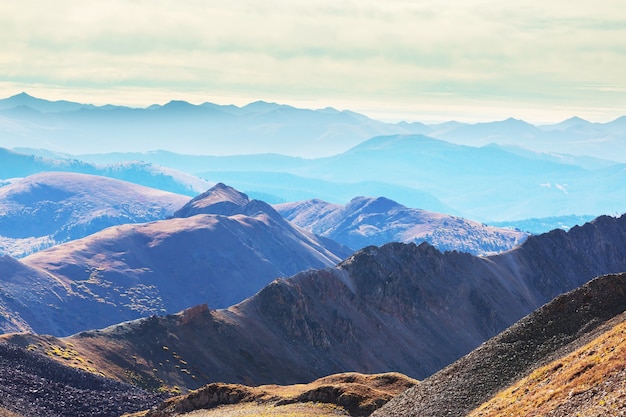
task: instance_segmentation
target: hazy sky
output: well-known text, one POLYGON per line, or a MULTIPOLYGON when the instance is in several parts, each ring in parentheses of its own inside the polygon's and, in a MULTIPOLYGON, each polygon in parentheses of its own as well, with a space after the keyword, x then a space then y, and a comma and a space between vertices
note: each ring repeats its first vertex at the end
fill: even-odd
POLYGON ((181 98, 194 103, 244 104, 260 99, 311 108, 327 107, 347 108, 387 120, 405 119, 427 121, 455 119, 465 121, 494 120, 511 116, 535 122, 557 121, 576 115, 595 121, 608 121, 626 113, 626 5, 623 0, 519 0, 388 0, 384 1, 222 0, 66 0, 44 1, 22 0, 0 2, 0 98, 26 91, 35 96, 100 104, 108 103, 142 106, 181 98))

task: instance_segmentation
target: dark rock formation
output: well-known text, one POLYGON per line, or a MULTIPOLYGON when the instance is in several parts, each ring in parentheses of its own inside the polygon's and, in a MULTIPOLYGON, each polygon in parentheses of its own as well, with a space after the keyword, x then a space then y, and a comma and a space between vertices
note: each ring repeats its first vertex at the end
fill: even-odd
POLYGON ((602 276, 579 288, 558 297, 548 304, 537 310, 451 365, 433 375, 393 400, 372 415, 377 417, 414 416, 425 417, 462 416, 489 399, 500 390, 526 375, 536 368, 558 357, 562 357, 592 339, 602 330, 601 325, 626 311, 626 274, 602 276))

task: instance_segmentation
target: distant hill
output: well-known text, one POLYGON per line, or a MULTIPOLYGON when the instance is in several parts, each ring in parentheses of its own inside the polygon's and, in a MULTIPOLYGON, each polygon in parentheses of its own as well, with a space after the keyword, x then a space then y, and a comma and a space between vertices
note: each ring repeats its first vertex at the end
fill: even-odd
POLYGON ((530 238, 518 248, 499 255, 479 257, 457 252, 441 253, 425 242, 420 245, 396 243, 362 249, 334 268, 302 272, 288 279, 276 280, 242 303, 219 311, 201 305, 173 315, 136 320, 96 331, 83 332, 62 341, 45 342, 62 345, 68 343, 83 357, 87 357, 108 375, 127 380, 127 370, 131 368, 135 379, 149 386, 173 386, 196 388, 211 382, 243 383, 249 385, 274 383, 291 384, 349 370, 366 373, 376 373, 394 370, 420 380, 440 370, 561 293, 580 286, 596 276, 626 269, 626 215, 619 218, 604 217, 566 232, 558 230, 530 238))
MULTIPOLYGON (((383 196, 406 206, 473 219, 485 223, 519 221, 555 217, 565 220, 564 227, 571 227, 576 224, 575 216, 593 216, 623 213, 625 205, 626 164, 593 158, 551 153, 538 153, 515 146, 486 145, 481 147, 461 145, 417 134, 373 137, 342 153, 326 158, 306 159, 270 154, 258 155, 218 156, 183 155, 160 151, 140 153, 94 155, 84 156, 89 161, 109 162, 129 160, 143 160, 145 165, 152 163, 176 167, 213 183, 225 182, 252 195, 263 196, 274 203, 319 199, 337 204, 346 204, 356 196, 383 196)), ((58 155, 57 163, 66 164, 73 159, 58 155)), ((544 224, 537 232, 550 231, 552 224, 544 224)), ((51 153, 37 152, 50 157, 51 153)))
POLYGON ((357 197, 344 206, 316 200, 280 204, 273 206, 280 214, 293 223, 318 235, 330 238, 355 250, 372 245, 379 246, 389 242, 412 242, 416 243, 427 242, 442 251, 455 250, 476 254, 485 254, 506 251, 522 243, 528 235, 519 231, 488 226, 461 218, 407 207, 383 197, 357 197))
POLYGON ((625 406, 623 369, 626 356, 626 346, 623 336, 626 323, 626 273, 600 277, 579 288, 561 296, 529 315, 467 355, 391 401, 372 415, 378 417, 407 416, 434 417, 439 416, 566 415, 570 416, 585 411, 598 415, 613 415, 625 406))
POLYGON ((189 201, 189 197, 183 196, 104 177, 92 175, 60 172, 50 172, 30 176, 0 188, 0 254, 7 254, 13 256, 24 256, 50 246, 83 237, 110 226, 129 223, 138 223, 164 219, 170 216, 189 201))
POLYGON ((475 146, 482 146, 492 144, 521 147, 543 153, 568 153, 574 155, 617 161, 622 163, 626 163, 626 117, 621 117, 608 123, 593 123, 577 117, 572 118, 556 124, 535 126, 523 121, 510 118, 506 120, 484 123, 466 124, 460 123, 453 125, 431 126, 431 130, 427 134, 433 137, 460 144, 475 146))
POLYGON ((0 148, 0 179, 20 178, 44 172, 69 172, 96 175, 117 179, 149 187, 184 195, 194 196, 205 190, 213 184, 188 174, 170 168, 153 165, 149 163, 137 161, 129 161, 108 165, 96 165, 73 159, 44 157, 19 153, 2 148, 0 148))
POLYGON ((0 258, 0 327, 4 332, 26 330, 63 336, 144 316, 178 311, 190 305, 207 303, 213 307, 226 307, 249 297, 277 277, 285 277, 310 268, 321 268, 334 265, 350 254, 350 250, 330 240, 317 237, 291 225, 265 203, 253 200, 221 183, 180 209, 172 219, 111 227, 84 238, 65 243, 18 260, 6 257, 0 258), (230 206, 230 214, 220 214, 223 206, 230 206))
MULTIPOLYGON (((338 204, 347 204, 354 196, 383 196, 406 206, 464 217, 487 223, 498 221, 521 221, 533 218, 540 218, 611 214, 622 213, 626 204, 625 192, 626 176, 625 164, 592 158, 550 153, 539 153, 512 146, 487 145, 480 147, 461 145, 422 135, 412 134, 373 137, 342 153, 326 158, 308 159, 279 157, 275 155, 242 155, 234 157, 210 157, 171 155, 161 152, 144 154, 145 161, 155 161, 167 165, 168 157, 174 166, 181 168, 187 163, 191 173, 211 181, 229 183, 249 193, 258 192, 275 197, 273 201, 284 202, 318 199, 338 204)), ((548 224, 540 232, 550 231, 548 224)), ((122 156, 109 155, 112 160, 122 156)))

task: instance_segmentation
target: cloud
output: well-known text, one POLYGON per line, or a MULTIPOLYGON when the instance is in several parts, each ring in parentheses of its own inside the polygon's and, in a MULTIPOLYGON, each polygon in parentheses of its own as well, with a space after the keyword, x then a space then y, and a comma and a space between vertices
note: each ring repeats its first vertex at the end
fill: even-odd
POLYGON ((0 77, 10 83, 89 89, 143 88, 162 91, 238 97, 252 97, 285 101, 307 98, 347 103, 363 101, 384 106, 406 107, 411 103, 431 101, 433 107, 443 104, 442 100, 516 106, 553 108, 561 104, 615 107, 616 96, 605 89, 588 90, 587 85, 623 85, 621 73, 626 66, 623 41, 626 37, 626 18, 619 0, 598 2, 530 1, 518 3, 476 0, 410 1, 333 1, 271 0, 263 2, 244 0, 223 1, 119 0, 96 2, 61 0, 53 2, 25 1, 0 4, 1 44, 0 77))

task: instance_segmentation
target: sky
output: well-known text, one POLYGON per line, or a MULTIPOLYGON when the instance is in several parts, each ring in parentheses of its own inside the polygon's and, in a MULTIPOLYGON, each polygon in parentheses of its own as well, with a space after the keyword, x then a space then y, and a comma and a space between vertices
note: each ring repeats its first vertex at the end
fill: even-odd
POLYGON ((46 1, 24 0, 0 2, 0 98, 24 91, 41 98, 97 104, 115 104, 142 107, 175 99, 199 104, 204 102, 244 105, 257 99, 308 108, 331 107, 354 110, 385 121, 489 121, 513 117, 536 123, 558 122, 574 115, 593 121, 608 122, 626 113, 626 5, 623 0, 583 0, 389 0, 383 1, 276 0, 256 1, 240 0, 64 0, 46 1))

